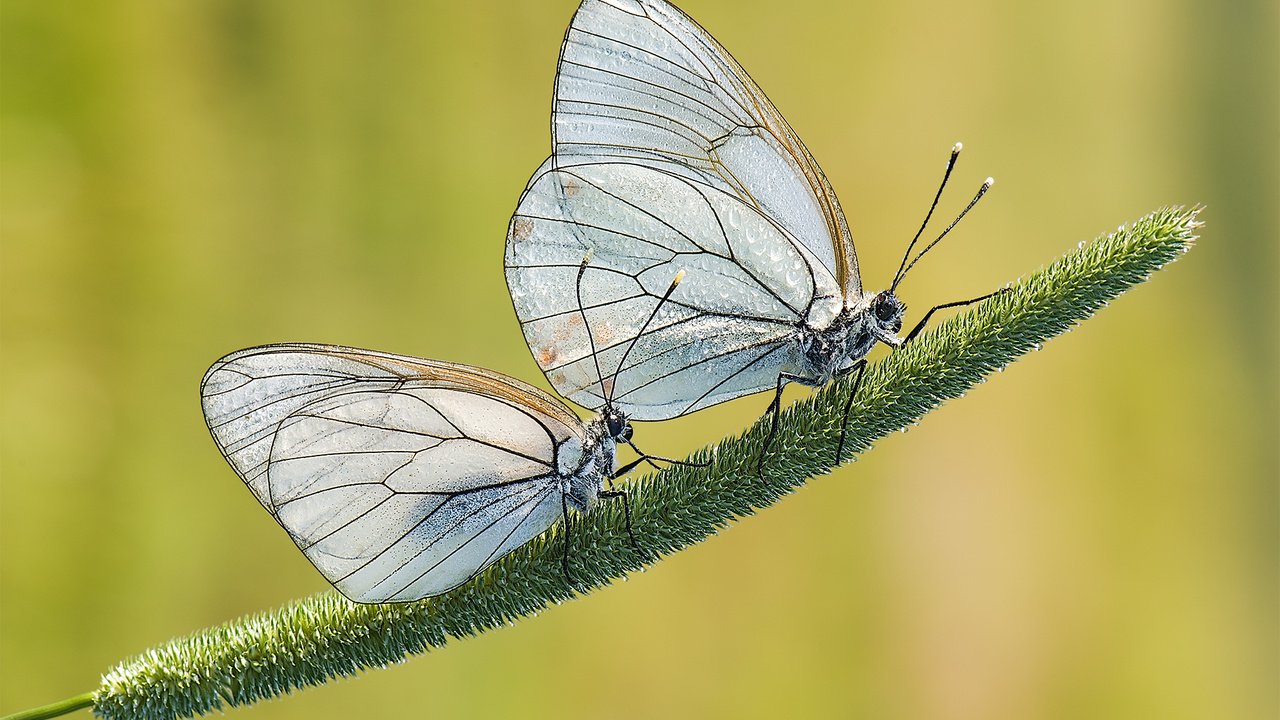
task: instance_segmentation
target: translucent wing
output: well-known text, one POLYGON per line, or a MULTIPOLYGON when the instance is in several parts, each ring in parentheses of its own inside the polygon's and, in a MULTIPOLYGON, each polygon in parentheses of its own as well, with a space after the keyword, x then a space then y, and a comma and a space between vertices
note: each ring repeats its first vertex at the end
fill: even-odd
POLYGON ((692 19, 663 0, 583 0, 563 43, 556 81, 553 126, 553 160, 556 168, 576 164, 583 158, 615 157, 642 163, 701 180, 773 218, 827 267, 849 298, 861 298, 861 287, 857 261, 848 226, 832 187, 812 155, 769 100, 731 55, 692 19))
POLYGON ((615 160, 556 169, 548 162, 533 178, 510 225, 506 258, 508 285, 525 335, 537 361, 559 392, 585 407, 600 408, 608 398, 635 420, 665 419, 775 386, 779 371, 797 363, 796 326, 804 321, 824 326, 841 310, 841 289, 822 264, 770 218, 734 195, 669 170, 615 160), (678 271, 686 275, 665 303, 659 303, 678 271), (577 275, 587 252, 592 254, 580 284, 577 275))
POLYGON ((347 348, 316 345, 275 345, 240 351, 218 361, 205 376, 201 390, 206 419, 214 439, 227 460, 323 575, 349 598, 359 602, 407 601, 441 593, 464 582, 489 564, 544 531, 562 512, 556 455, 569 446, 580 449, 585 437, 583 425, 571 411, 542 391, 504 376, 475 368, 347 348))

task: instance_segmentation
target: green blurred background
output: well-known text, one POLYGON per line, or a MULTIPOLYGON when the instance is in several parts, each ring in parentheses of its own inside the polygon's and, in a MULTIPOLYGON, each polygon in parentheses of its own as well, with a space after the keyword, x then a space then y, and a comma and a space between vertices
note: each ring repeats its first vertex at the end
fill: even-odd
MULTIPOLYGON (((1200 247, 1099 316, 831 477, 820 478, 775 508, 614 588, 396 667, 229 714, 234 717, 590 717, 1273 718, 1278 709, 1278 253, 1278 15, 1275 1, 969 3, 686 0, 684 4, 756 77, 820 160, 844 201, 870 288, 885 284, 932 193, 952 142, 968 146, 942 214, 953 214, 986 175, 999 179, 993 194, 901 289, 915 316, 931 304, 980 294, 1162 204, 1207 204, 1200 247)), ((3 346, 0 355, 0 713, 88 691, 114 662, 163 640, 327 587, 221 460, 201 421, 196 384, 210 362, 232 349, 281 340, 327 341, 476 364, 543 382, 519 334, 501 273, 504 229, 525 181, 549 150, 549 105, 555 58, 575 2, 77 2, 0 0, 3 346)), ((684 419, 638 429, 649 451, 675 455, 746 426, 768 401, 755 396, 684 419)))

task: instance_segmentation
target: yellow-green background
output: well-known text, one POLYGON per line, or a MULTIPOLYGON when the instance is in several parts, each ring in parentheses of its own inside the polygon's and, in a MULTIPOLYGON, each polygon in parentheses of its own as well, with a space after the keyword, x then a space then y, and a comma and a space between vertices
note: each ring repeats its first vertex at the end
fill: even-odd
MULTIPOLYGON (((901 289, 915 317, 930 304, 980 294, 1165 203, 1205 203, 1203 240, 1195 251, 1088 323, 840 471, 714 539, 602 593, 401 665, 230 714, 243 718, 436 717, 1262 718, 1277 712, 1277 487, 1278 5, 1273 1, 967 3, 686 0, 685 6, 748 67, 822 162, 850 216, 868 287, 884 285, 931 195, 952 142, 967 143, 944 214, 953 212, 987 174, 999 178, 993 194, 901 289)), ((202 426, 196 384, 210 361, 233 349, 272 341, 319 340, 471 363, 542 381, 518 331, 501 274, 504 231, 521 187, 549 149, 549 101, 556 54, 574 2, 92 2, 0 0, 3 340, 0 381, 0 713, 87 691, 115 661, 171 637, 327 587, 224 464, 202 426)), ((638 437, 651 452, 678 453, 744 427, 767 403, 756 396, 679 421, 640 427, 638 437)))

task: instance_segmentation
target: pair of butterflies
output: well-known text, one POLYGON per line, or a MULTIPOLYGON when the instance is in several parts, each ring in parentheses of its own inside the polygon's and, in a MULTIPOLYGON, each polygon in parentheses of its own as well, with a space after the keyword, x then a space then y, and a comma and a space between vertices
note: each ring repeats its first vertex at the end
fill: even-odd
POLYGON ((830 184, 804 145, 742 67, 696 22, 663 0, 583 0, 565 36, 555 81, 552 156, 533 174, 509 226, 504 264, 511 297, 531 351, 556 391, 598 414, 585 423, 562 402, 533 386, 480 368, 336 346, 283 344, 241 350, 214 363, 201 384, 202 404, 209 428, 224 457, 320 572, 350 600, 367 603, 410 601, 451 590, 564 517, 617 493, 603 488, 615 475, 616 445, 630 442, 630 421, 674 418, 748 394, 775 389, 774 413, 785 382, 820 385, 857 367, 877 342, 899 345, 903 310, 893 291, 909 266, 905 259, 890 290, 864 293, 849 228, 830 184))

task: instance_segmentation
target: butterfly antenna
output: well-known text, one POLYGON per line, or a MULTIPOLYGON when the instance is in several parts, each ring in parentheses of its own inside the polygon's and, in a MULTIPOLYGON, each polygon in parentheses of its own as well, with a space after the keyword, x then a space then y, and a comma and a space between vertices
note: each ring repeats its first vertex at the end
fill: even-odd
MULTIPOLYGON (((675 276, 672 282, 638 332, 632 339, 618 364, 615 377, 620 374, 625 366, 625 362, 631 351, 637 343, 640 337, 644 335, 649 325, 655 318, 663 304, 668 300, 682 280, 685 275, 685 271, 680 269, 675 276)), ((613 393, 616 388, 616 383, 610 390, 608 401, 612 403, 613 393)))
POLYGON ((923 222, 916 234, 908 246, 898 270, 894 277, 890 289, 891 293, 897 286, 905 272, 908 260, 914 247, 924 231, 934 212, 957 161, 959 155, 964 145, 958 141, 953 147, 940 185, 923 222))
POLYGON ((891 286, 891 290, 896 288, 897 284, 906 274, 926 253, 940 242, 967 214, 978 202, 994 184, 994 178, 988 177, 984 182, 968 205, 963 210, 939 236, 925 247, 906 267, 896 282, 891 286))
POLYGON ((603 383, 603 375, 599 364, 599 360, 593 334, 585 310, 582 299, 582 283, 587 267, 593 256, 593 250, 588 250, 581 263, 575 285, 576 297, 579 311, 591 350, 591 355, 596 371, 602 397, 609 401, 605 395, 603 383))

